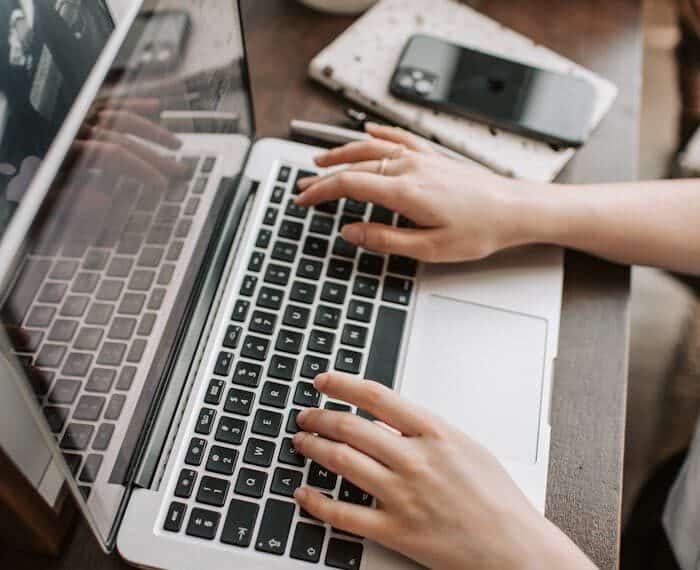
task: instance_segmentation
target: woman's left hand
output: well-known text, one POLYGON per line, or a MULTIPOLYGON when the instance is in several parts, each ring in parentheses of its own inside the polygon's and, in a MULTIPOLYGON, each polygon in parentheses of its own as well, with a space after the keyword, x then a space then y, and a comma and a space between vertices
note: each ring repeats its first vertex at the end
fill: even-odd
POLYGON ((295 496, 301 507, 336 528, 371 539, 426 566, 452 569, 571 568, 593 568, 592 564, 569 540, 534 509, 498 462, 489 452, 462 433, 429 412, 406 402, 396 393, 377 383, 334 373, 317 376, 314 384, 317 390, 332 398, 346 401, 370 413, 386 425, 372 422, 350 413, 309 408, 298 415, 297 422, 303 431, 294 436, 294 445, 300 453, 351 482, 377 499, 377 508, 329 499, 319 492, 308 487, 298 489, 295 496))

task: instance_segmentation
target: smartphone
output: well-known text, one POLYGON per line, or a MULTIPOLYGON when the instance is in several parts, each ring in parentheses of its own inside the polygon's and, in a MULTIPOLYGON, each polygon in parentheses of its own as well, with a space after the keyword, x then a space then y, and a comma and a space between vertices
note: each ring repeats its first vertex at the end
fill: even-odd
POLYGON ((583 144, 591 131, 596 95, 595 88, 589 81, 569 75, 537 68, 457 45, 429 35, 413 35, 405 46, 391 80, 390 91, 396 97, 446 112, 455 114, 556 145, 577 147, 583 144))

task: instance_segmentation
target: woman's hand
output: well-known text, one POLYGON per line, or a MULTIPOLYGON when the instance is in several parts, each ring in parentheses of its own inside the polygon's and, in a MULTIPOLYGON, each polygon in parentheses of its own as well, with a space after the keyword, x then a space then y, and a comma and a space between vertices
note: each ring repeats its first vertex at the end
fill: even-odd
POLYGON ((416 223, 419 228, 395 228, 375 223, 358 223, 345 226, 342 234, 348 241, 371 250, 408 256, 425 261, 442 262, 472 260, 485 257, 501 249, 526 243, 533 220, 527 218, 521 206, 532 185, 495 175, 484 168, 449 159, 438 154, 418 139, 405 131, 389 127, 368 125, 367 130, 374 137, 370 140, 352 143, 330 151, 316 158, 318 165, 325 168, 348 163, 347 168, 325 176, 304 179, 298 184, 302 192, 297 199, 299 204, 307 207, 344 197, 377 204, 397 212, 416 223))
POLYGON ((301 507, 336 528, 371 539, 426 566, 445 569, 583 568, 590 569, 594 566, 564 535, 537 513, 492 455, 466 436, 427 411, 405 402, 394 392, 377 383, 329 372, 316 378, 314 386, 329 397, 349 402, 377 417, 385 426, 350 413, 316 409, 305 410, 296 419, 303 432, 294 435, 294 446, 300 453, 351 482, 377 499, 377 508, 328 499, 318 491, 305 487, 298 489, 295 496, 301 507))

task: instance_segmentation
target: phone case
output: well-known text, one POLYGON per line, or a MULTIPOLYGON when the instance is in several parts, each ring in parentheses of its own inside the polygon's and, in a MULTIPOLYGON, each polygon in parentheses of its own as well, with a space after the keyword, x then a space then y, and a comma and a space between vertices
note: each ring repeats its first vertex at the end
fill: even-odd
POLYGON ((390 82, 405 44, 412 35, 417 33, 430 34, 461 45, 538 67, 583 77, 594 85, 597 95, 592 128, 599 123, 611 106, 617 94, 617 88, 612 83, 455 0, 381 0, 311 61, 309 71, 311 77, 371 111, 467 156, 503 174, 533 181, 552 181, 575 153, 574 149, 557 149, 547 144, 456 116, 400 100, 389 92, 390 82))

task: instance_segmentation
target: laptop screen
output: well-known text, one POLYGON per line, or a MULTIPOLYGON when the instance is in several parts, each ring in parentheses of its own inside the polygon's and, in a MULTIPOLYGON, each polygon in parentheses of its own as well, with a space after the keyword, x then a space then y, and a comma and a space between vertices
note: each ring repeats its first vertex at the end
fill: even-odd
POLYGON ((101 0, 86 2, 38 0, 4 0, 0 5, 0 39, 0 71, 0 238, 5 231, 35 172, 57 134, 113 30, 111 19, 101 0))
MULTIPOLYGON (((28 406, 44 428, 47 442, 72 474, 71 485, 103 545, 110 547, 123 503, 138 473, 138 460, 186 335, 193 330, 193 305, 206 296, 200 293, 204 275, 209 275, 211 256, 252 140, 253 125, 238 5, 234 0, 164 0, 105 2, 101 0, 0 0, 0 284, 0 378, 19 377, 28 389, 28 406)), ((1 407, 0 414, 26 416, 25 412, 1 407)))

